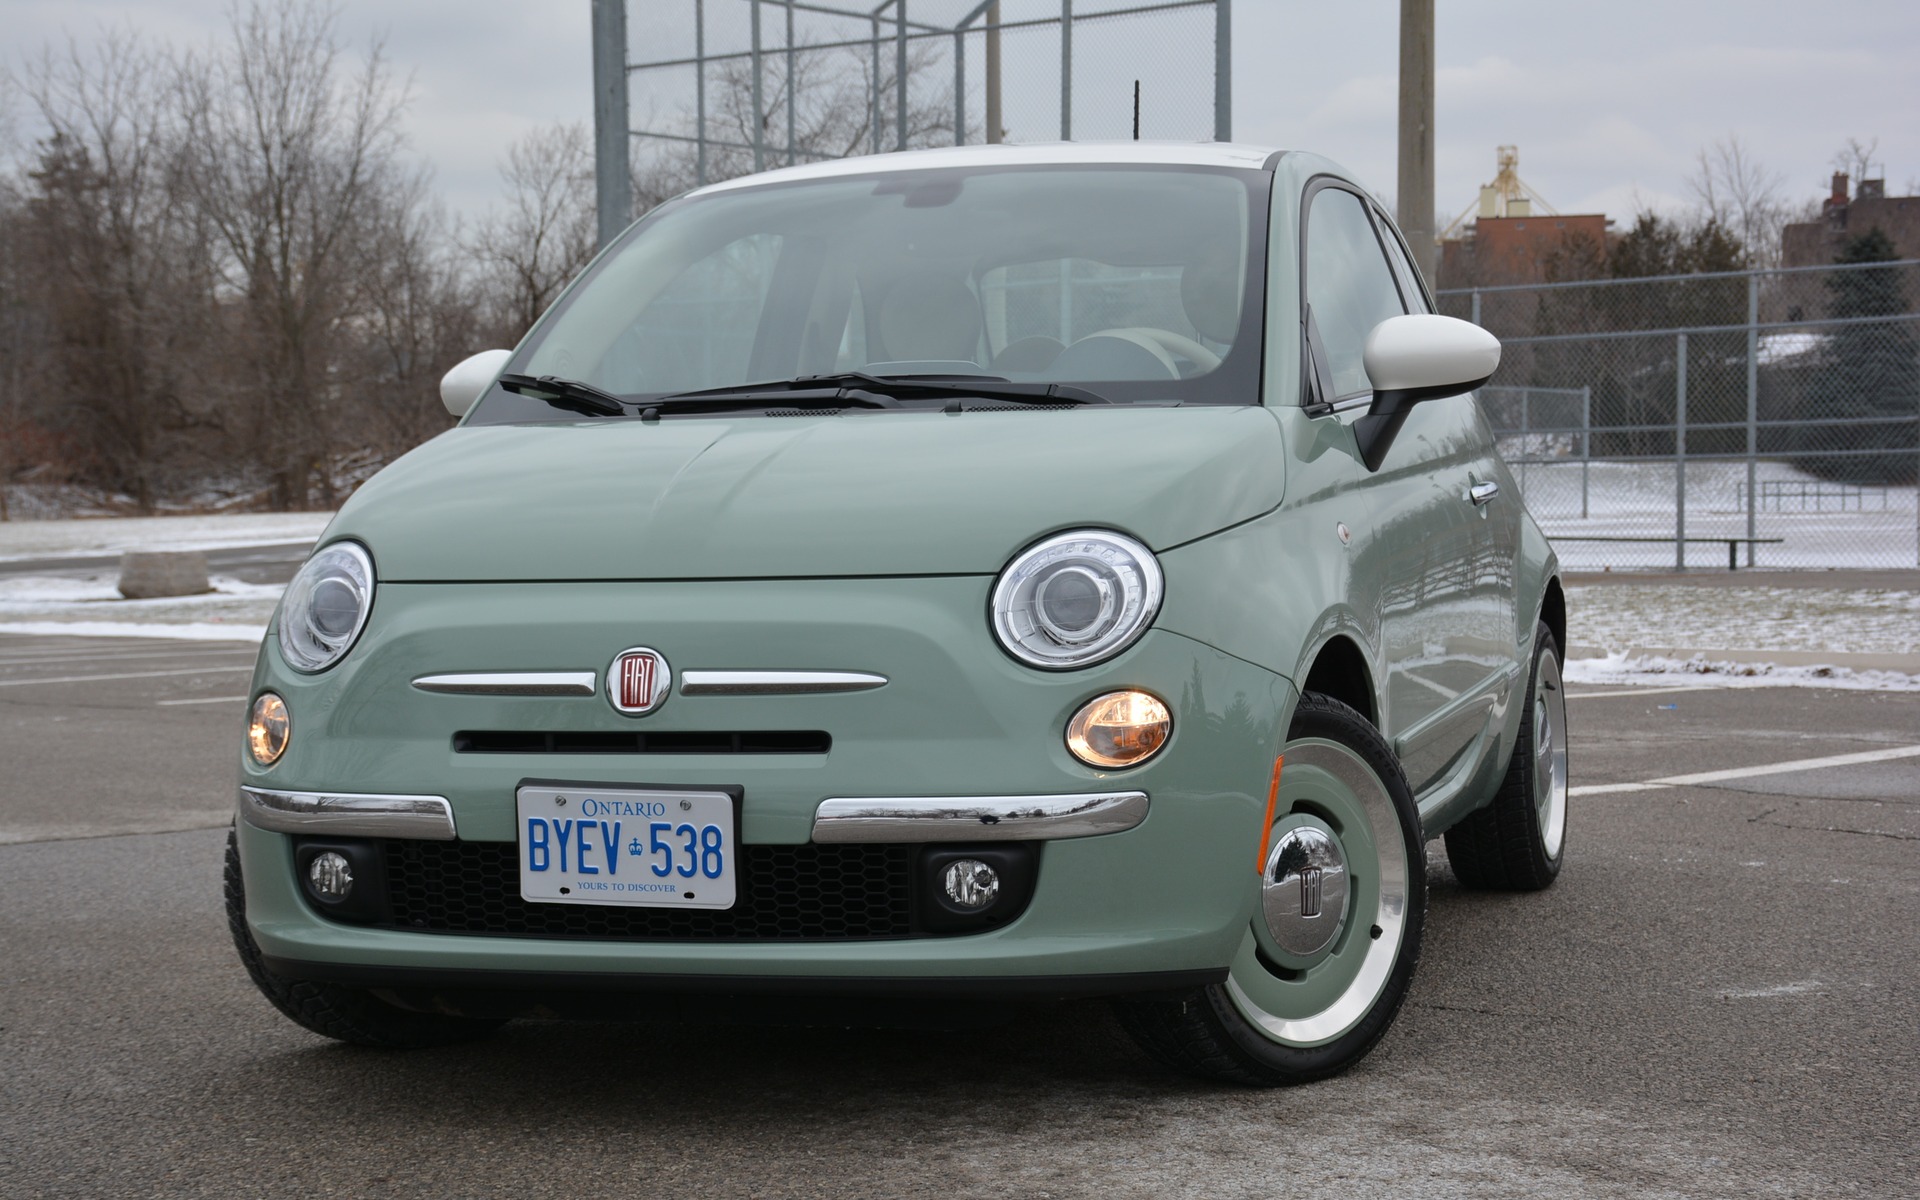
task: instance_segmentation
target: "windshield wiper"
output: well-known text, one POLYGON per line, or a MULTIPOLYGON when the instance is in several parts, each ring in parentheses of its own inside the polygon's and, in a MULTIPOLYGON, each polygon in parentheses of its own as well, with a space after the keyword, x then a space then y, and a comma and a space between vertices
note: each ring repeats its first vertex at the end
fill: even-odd
POLYGON ((1086 389, 1060 383, 1012 383, 1003 377, 962 375, 882 376, 856 371, 802 376, 793 379, 676 393, 640 402, 642 407, 669 406, 767 404, 831 406, 898 407, 901 399, 984 399, 1034 405, 1068 404, 1072 405, 1109 404, 1109 399, 1086 389))
POLYGON ((555 407, 595 416, 623 416, 629 411, 621 398, 585 382, 548 375, 536 377, 522 374, 508 374, 498 377, 498 385, 510 391, 541 400, 555 407))

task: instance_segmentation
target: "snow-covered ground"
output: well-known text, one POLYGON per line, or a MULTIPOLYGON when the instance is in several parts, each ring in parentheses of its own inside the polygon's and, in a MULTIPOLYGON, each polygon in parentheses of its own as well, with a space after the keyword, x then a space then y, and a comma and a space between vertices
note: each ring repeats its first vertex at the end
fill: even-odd
MULTIPOLYGON (((1569 588, 1570 642, 1584 657, 1568 662, 1568 678, 1580 683, 1699 683, 1725 686, 1920 687, 1920 675, 1874 669, 1874 656, 1920 656, 1920 592, 1908 590, 1668 586, 1624 581, 1569 588), (1808 654, 1849 656, 1845 664, 1805 663, 1808 654), (1648 651, 1685 648, 1692 661, 1648 651), (1769 664, 1769 652, 1797 661, 1769 664)), ((198 596, 132 601, 118 597, 116 567, 108 565, 32 575, 0 575, 0 632, 259 640, 264 634, 282 587, 215 577, 212 592, 198 596)), ((248 515, 0 523, 0 560, 97 556, 129 549, 215 548, 294 541, 318 536, 330 514, 248 515)))
POLYGON ((163 517, 17 521, 0 522, 0 562, 66 556, 96 556, 135 551, 185 551, 315 540, 333 516, 330 512, 306 513, 261 513, 163 517))
POLYGON ((1920 676, 1901 672, 1822 665, 1786 666, 1766 662, 1728 661, 1705 653, 1686 659, 1618 653, 1599 658, 1572 659, 1565 664, 1564 679, 1571 684, 1608 685, 1691 685, 1716 688, 1742 688, 1794 686, 1854 690, 1920 691, 1920 676))
MULTIPOLYGON (((1676 473, 1673 462, 1596 462, 1584 467, 1576 458, 1548 462, 1511 462, 1527 506, 1553 541, 1564 568, 1576 571, 1666 570, 1675 567, 1676 473), (1667 541, 1615 542, 1576 540, 1595 537, 1649 537, 1667 541)), ((1782 543, 1756 546, 1752 566, 1763 569, 1909 569, 1920 565, 1920 522, 1914 486, 1856 489, 1817 479, 1784 463, 1760 462, 1755 469, 1763 503, 1755 514, 1755 537, 1784 539, 1782 543)), ((1746 537, 1745 462, 1689 461, 1685 466, 1686 532, 1687 537, 1746 537)), ((1725 569, 1726 545, 1688 544, 1687 566, 1725 569)), ((1749 565, 1745 546, 1738 548, 1740 566, 1749 565)))
POLYGON ((0 631, 47 634, 260 640, 284 587, 216 577, 209 580, 213 590, 202 595, 136 600, 123 599, 117 591, 117 567, 59 575, 0 576, 0 631))

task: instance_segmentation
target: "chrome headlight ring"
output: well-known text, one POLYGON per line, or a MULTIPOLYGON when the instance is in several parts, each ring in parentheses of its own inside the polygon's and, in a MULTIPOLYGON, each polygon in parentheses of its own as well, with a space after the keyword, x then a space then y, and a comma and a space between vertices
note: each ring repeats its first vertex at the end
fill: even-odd
POLYGON ((1118 655, 1143 634, 1158 613, 1164 590, 1163 572, 1152 552, 1135 539, 1106 530, 1080 530, 1052 536, 1022 551, 1002 571, 991 596, 992 631, 1003 648, 1019 661, 1041 669, 1068 670, 1090 666, 1118 655))
POLYGON ((295 574, 282 599, 278 625, 278 642, 283 657, 291 667, 304 673, 320 673, 338 662, 354 644, 366 623, 372 605, 376 581, 373 563, 365 548, 353 541, 335 542, 314 553, 295 574))

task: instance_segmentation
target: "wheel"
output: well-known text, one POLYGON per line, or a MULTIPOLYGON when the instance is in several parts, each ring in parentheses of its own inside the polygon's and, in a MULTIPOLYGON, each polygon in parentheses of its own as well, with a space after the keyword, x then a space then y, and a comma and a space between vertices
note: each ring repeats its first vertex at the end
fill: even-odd
POLYGON ((1226 980, 1175 1000, 1121 1002, 1120 1020, 1147 1051, 1173 1067, 1206 1077, 1262 1086, 1301 1084, 1338 1074, 1365 1056, 1390 1025, 1404 998, 1419 956, 1426 902, 1424 847, 1417 809, 1399 762, 1380 733, 1359 712, 1329 697, 1309 692, 1301 698, 1288 736, 1269 838, 1258 881, 1260 900, 1226 980))
POLYGON ((1543 624, 1536 627, 1535 648, 1518 739, 1503 782, 1492 803, 1455 825, 1445 836, 1445 846, 1455 875, 1465 887, 1484 890, 1534 891, 1550 886, 1560 871, 1564 854, 1568 790, 1566 707, 1558 648, 1550 630, 1543 624))
POLYGON ((446 1045, 483 1037, 505 1022, 413 1012, 390 1006, 367 990, 336 984, 286 979, 267 970, 246 921, 243 881, 235 834, 230 830, 225 853, 224 892, 230 933, 241 961, 255 985, 284 1015, 310 1031, 356 1045, 397 1049, 446 1045))

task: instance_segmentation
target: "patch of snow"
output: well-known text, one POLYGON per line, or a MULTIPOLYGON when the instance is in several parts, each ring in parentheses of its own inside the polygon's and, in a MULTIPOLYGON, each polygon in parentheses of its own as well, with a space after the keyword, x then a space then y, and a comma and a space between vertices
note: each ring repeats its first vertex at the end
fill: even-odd
POLYGON ((266 625, 217 624, 213 623, 142 623, 99 621, 0 621, 0 633, 23 634, 46 636, 88 636, 130 638, 150 638, 199 641, 232 641, 261 642, 266 634, 266 625))
POLYGON ((219 576, 210 580, 212 591, 194 595, 132 600, 119 597, 116 573, 102 572, 76 576, 0 576, 0 622, 104 624, 145 629, 163 625, 203 625, 241 630, 227 636, 258 638, 246 630, 261 628, 270 620, 285 585, 256 584, 219 576))
POLYGON ((263 513, 125 518, 14 521, 0 522, 0 561, 76 556, 95 556, 137 551, 203 550, 316 540, 331 520, 333 513, 263 513))
POLYGON ((1715 662, 1702 655, 1687 659, 1640 656, 1630 658, 1623 651, 1602 658, 1570 659, 1562 667, 1566 682, 1593 685, 1671 684, 1677 676, 1699 677, 1702 686, 1716 689, 1791 686, 1849 690, 1920 691, 1920 676, 1891 671, 1864 670, 1827 666, 1781 666, 1769 663, 1715 662))
POLYGON ((1920 653, 1920 594, 1913 591, 1805 588, 1664 586, 1644 584, 1606 584, 1570 587, 1567 591, 1569 639, 1575 645, 1594 646, 1620 653, 1634 646, 1729 646, 1729 640, 1743 649, 1906 655, 1920 653))
MULTIPOLYGON (((1564 445, 1538 432, 1525 437, 1504 437, 1499 441, 1527 506, 1552 541, 1564 569, 1571 571, 1671 570, 1677 563, 1673 541, 1617 542, 1577 540, 1595 537, 1671 538, 1675 535, 1678 479, 1673 460, 1581 461, 1572 442, 1564 445)), ((1920 496, 1912 485, 1852 489, 1811 475, 1786 462, 1762 461, 1754 469, 1761 493, 1753 519, 1755 537, 1783 539, 1782 543, 1755 546, 1753 566, 1764 569, 1914 568, 1920 561, 1920 496)), ((1747 464, 1744 460, 1689 458, 1685 466, 1686 534, 1690 537, 1745 537, 1748 531, 1747 464)), ((1686 546, 1686 564, 1693 568, 1726 569, 1726 544, 1697 543, 1686 546)), ((1739 546, 1739 564, 1749 566, 1746 546, 1739 546)))

